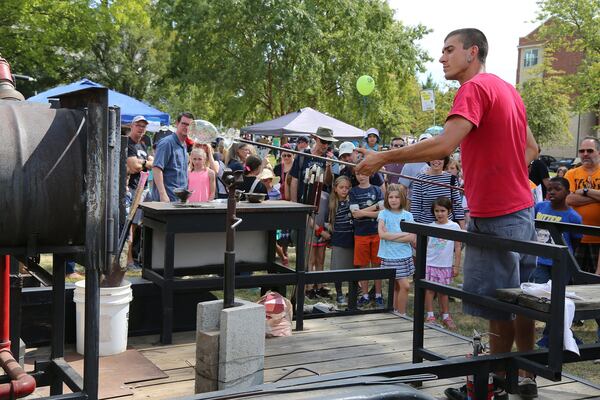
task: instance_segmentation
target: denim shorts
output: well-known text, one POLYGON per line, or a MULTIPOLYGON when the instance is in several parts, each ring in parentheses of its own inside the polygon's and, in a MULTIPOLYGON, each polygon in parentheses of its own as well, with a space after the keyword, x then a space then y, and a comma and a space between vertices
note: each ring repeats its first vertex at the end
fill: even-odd
MULTIPOLYGON (((502 288, 518 288, 521 282, 526 282, 536 266, 536 257, 534 256, 507 251, 495 250, 489 248, 467 245, 466 250, 463 270, 464 276, 463 290, 467 292, 492 297, 496 297, 495 290, 502 288)), ((472 217, 467 230, 471 232, 511 239, 537 242, 537 238, 534 223, 533 207, 502 216, 488 218, 472 217)), ((515 317, 511 313, 487 308, 483 305, 463 302, 463 312, 490 320, 509 320, 515 317)))

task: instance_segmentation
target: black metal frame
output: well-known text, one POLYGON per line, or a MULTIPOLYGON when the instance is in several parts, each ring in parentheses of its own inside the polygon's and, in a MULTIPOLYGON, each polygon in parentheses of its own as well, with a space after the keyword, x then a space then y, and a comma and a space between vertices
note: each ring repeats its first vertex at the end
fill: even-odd
MULTIPOLYGON (((544 321, 554 319, 563 320, 565 283, 564 278, 564 268, 570 268, 577 283, 596 283, 600 281, 600 277, 581 271, 563 241, 561 232, 568 231, 598 235, 600 228, 571 224, 536 221, 537 227, 549 229, 557 245, 552 245, 498 238, 479 234, 448 230, 423 224, 402 222, 402 230, 417 234, 417 263, 415 277, 415 300, 413 340, 413 363, 349 371, 325 375, 283 380, 268 384, 242 389, 232 389, 188 396, 181 399, 208 399, 244 398, 244 394, 251 395, 293 392, 303 385, 320 385, 345 379, 368 376, 380 376, 390 378, 412 376, 416 374, 433 374, 440 379, 471 375, 475 375, 475 398, 486 398, 489 372, 507 370, 509 392, 515 392, 517 383, 516 378, 518 369, 528 370, 553 381, 561 380, 563 363, 578 362, 600 358, 600 344, 579 345, 581 356, 562 350, 562 323, 553 323, 550 329, 550 348, 531 351, 478 356, 473 358, 457 357, 447 357, 424 348, 424 290, 429 289, 463 299, 475 301, 488 307, 516 313, 544 321), (482 246, 553 258, 552 279, 552 297, 561 300, 551 302, 550 313, 542 312, 500 301, 490 297, 472 295, 459 289, 424 280, 427 240, 431 236, 482 246), (431 362, 422 364, 425 359, 431 362)), ((576 312, 576 318, 590 318, 600 314, 600 310, 593 313, 588 311, 576 312)), ((466 340, 471 339, 430 325, 429 327, 466 340)), ((418 376, 413 382, 419 382, 418 376)))
MULTIPOLYGON (((355 269, 312 272, 305 271, 305 253, 306 219, 313 206, 298 205, 284 212, 275 213, 267 209, 251 211, 238 208, 236 212, 244 221, 236 230, 266 231, 268 235, 268 258, 266 264, 236 263, 236 272, 265 271, 264 275, 235 275, 235 288, 273 287, 281 293, 286 294, 285 285, 296 285, 295 302, 296 330, 303 330, 303 319, 330 316, 332 314, 304 314, 305 290, 306 285, 317 283, 336 282, 350 282, 349 310, 337 312, 336 315, 389 311, 393 298, 393 291, 395 276, 395 268, 355 269), (389 282, 388 301, 388 309, 361 311, 356 309, 357 291, 356 281, 365 279, 384 279, 389 282), (296 247, 296 270, 283 266, 275 261, 275 229, 294 229, 298 231, 296 247)), ((223 273, 223 264, 217 265, 184 268, 174 267, 174 257, 175 235, 181 233, 210 232, 223 232, 225 228, 226 209, 196 212, 191 209, 181 212, 174 211, 162 212, 152 208, 152 202, 140 205, 144 211, 143 230, 143 266, 142 277, 151 281, 161 288, 163 309, 163 324, 161 330, 161 344, 168 344, 172 342, 173 313, 172 300, 174 291, 188 289, 222 290, 224 283, 223 276, 188 279, 177 279, 182 276, 192 276, 223 273), (152 269, 152 235, 155 228, 165 232, 164 270, 152 269)))
MULTIPOLYGON (((50 386, 50 396, 54 399, 98 399, 99 351, 99 278, 106 265, 107 255, 107 208, 106 204, 107 182, 108 134, 109 127, 108 88, 90 88, 60 96, 60 106, 65 108, 86 110, 85 162, 83 174, 85 185, 85 242, 77 245, 49 246, 38 246, 32 234, 32 240, 24 247, 0 247, 0 254, 9 254, 12 258, 21 260, 36 273, 41 280, 52 285, 52 330, 50 359, 46 361, 36 361, 34 371, 30 374, 35 378, 37 386, 50 386), (86 272, 85 310, 84 377, 80 376, 64 359, 65 327, 65 272, 67 260, 83 255, 86 272), (47 253, 53 254, 53 272, 51 277, 40 268, 34 258, 47 253), (63 395, 63 384, 66 384, 73 393, 63 395)), ((20 278, 18 270, 13 275, 16 283, 11 290, 11 301, 14 305, 11 311, 11 340, 16 350, 13 354, 18 358, 19 352, 21 314, 20 303, 22 285, 17 284, 20 278)), ((7 377, 0 377, 0 383, 4 383, 7 377)), ((120 118, 119 110, 111 111, 120 118)))
MULTIPOLYGON (((574 258, 565 244, 561 233, 568 230, 595 235, 600 234, 600 228, 570 224, 536 221, 536 226, 549 229, 557 245, 507 239, 474 233, 448 230, 417 223, 402 222, 402 230, 417 234, 417 259, 415 275, 413 350, 413 363, 420 363, 424 360, 443 360, 444 357, 428 350, 424 346, 424 299, 426 290, 431 290, 480 304, 491 309, 506 311, 540 321, 564 321, 565 272, 568 267, 576 279, 588 283, 600 282, 600 277, 581 271, 574 258), (551 271, 552 286, 551 297, 559 300, 551 302, 549 313, 498 300, 492 297, 471 294, 457 288, 425 280, 425 268, 428 236, 462 242, 468 245, 481 246, 493 249, 511 251, 538 256, 542 256, 553 259, 553 267, 551 271)), ((563 362, 597 359, 600 354, 600 344, 581 346, 581 357, 574 358, 571 353, 563 351, 563 323, 554 323, 550 325, 549 346, 548 351, 535 351, 524 353, 512 353, 477 357, 477 361, 484 357, 485 361, 479 369, 467 371, 475 376, 475 389, 477 398, 483 398, 487 392, 487 378, 489 372, 506 369, 511 389, 515 388, 518 369, 524 369, 554 381, 561 380, 563 362)), ((575 319, 585 319, 600 316, 600 310, 589 311, 576 311, 575 319)), ((460 362, 457 364, 453 363, 453 368, 464 365, 460 362)), ((469 359, 462 363, 472 363, 469 359)))

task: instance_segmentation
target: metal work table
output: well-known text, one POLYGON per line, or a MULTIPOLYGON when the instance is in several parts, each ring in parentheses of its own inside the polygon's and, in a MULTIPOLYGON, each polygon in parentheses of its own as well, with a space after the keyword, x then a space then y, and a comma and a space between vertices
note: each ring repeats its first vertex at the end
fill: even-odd
MULTIPOLYGON (((143 277, 153 282, 161 288, 163 320, 161 331, 161 343, 168 344, 172 342, 173 313, 173 294, 174 290, 196 289, 219 290, 223 288, 223 267, 227 203, 217 201, 184 206, 174 203, 148 202, 140 205, 143 210, 143 277), (194 278, 182 280, 183 276, 194 278)), ((305 263, 304 247, 307 216, 313 210, 312 206, 279 200, 271 200, 260 203, 238 202, 236 215, 243 220, 236 230, 236 263, 238 272, 267 271, 265 275, 237 275, 235 284, 237 288, 299 284, 301 279, 296 272, 303 272, 305 263), (275 262, 276 229, 293 229, 298 231, 296 247, 296 271, 275 262)))

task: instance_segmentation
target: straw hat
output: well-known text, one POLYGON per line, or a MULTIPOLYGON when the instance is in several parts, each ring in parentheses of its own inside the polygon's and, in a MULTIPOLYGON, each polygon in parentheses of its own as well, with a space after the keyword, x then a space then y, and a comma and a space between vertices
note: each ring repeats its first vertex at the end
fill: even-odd
POLYGON ((262 172, 258 175, 258 179, 261 180, 272 179, 272 184, 273 186, 279 183, 280 178, 279 176, 275 176, 272 170, 268 168, 264 168, 262 172))

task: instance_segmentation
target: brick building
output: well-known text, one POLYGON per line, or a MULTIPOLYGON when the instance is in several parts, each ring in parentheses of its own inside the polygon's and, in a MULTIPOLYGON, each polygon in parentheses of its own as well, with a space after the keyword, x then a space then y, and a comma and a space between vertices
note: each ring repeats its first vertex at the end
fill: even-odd
MULTIPOLYGON (((516 84, 518 85, 534 77, 539 77, 543 73, 541 66, 544 61, 545 53, 544 41, 540 40, 538 36, 539 30, 544 25, 540 25, 526 36, 519 38, 518 53, 518 63, 516 75, 516 84)), ((598 136, 594 129, 599 123, 595 113, 590 112, 588 113, 573 113, 569 122, 569 129, 574 141, 569 145, 563 145, 549 146, 542 150, 543 154, 548 154, 559 157, 576 157, 578 138, 582 138, 586 136, 598 136)), ((574 74, 582 61, 582 52, 577 52, 569 51, 563 48, 553 53, 553 60, 551 64, 553 70, 566 74, 574 74)), ((551 23, 547 20, 544 24, 551 23)))

